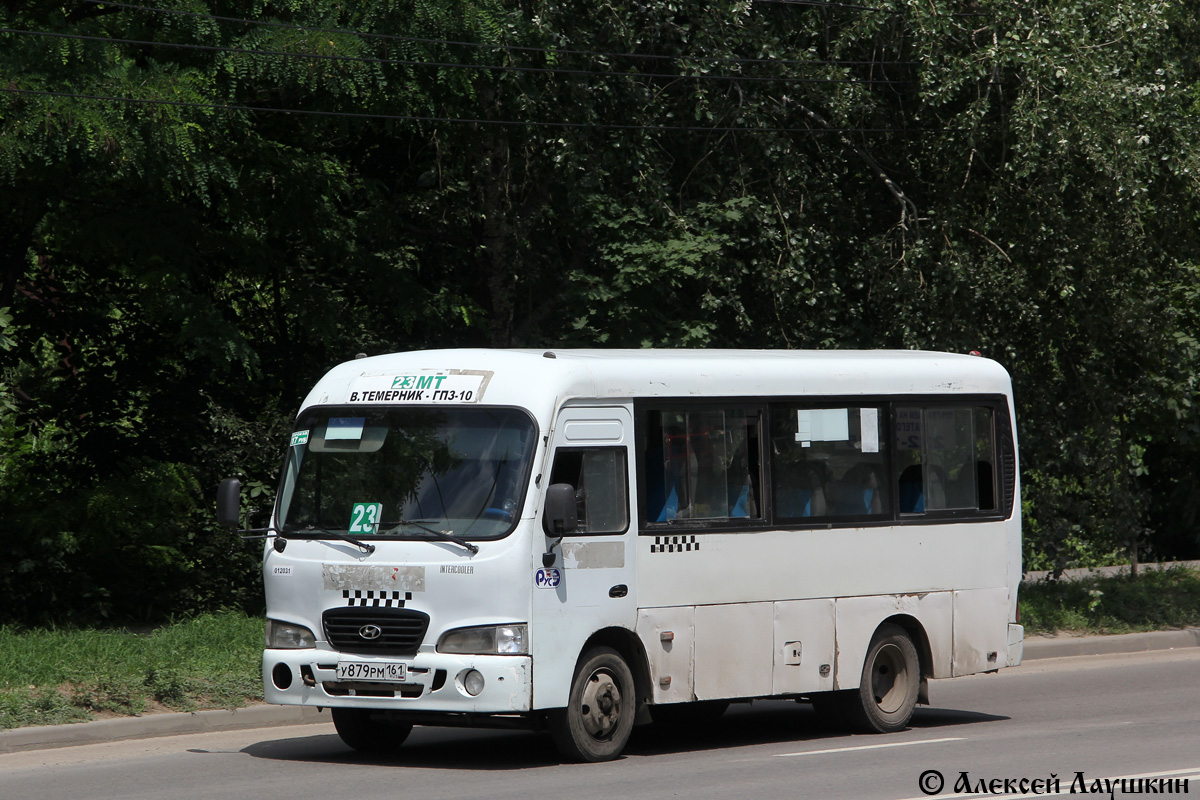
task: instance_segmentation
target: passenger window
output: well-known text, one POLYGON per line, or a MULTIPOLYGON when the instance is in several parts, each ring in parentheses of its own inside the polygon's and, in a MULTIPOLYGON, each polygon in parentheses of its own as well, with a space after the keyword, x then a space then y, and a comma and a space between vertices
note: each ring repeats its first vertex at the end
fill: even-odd
POLYGON ((646 489, 646 520, 650 523, 663 523, 678 520, 729 520, 761 518, 761 457, 759 411, 738 409, 697 409, 693 410, 654 410, 647 412, 646 439, 643 461, 646 489))
POLYGON ((772 405, 772 482, 776 517, 782 519, 802 519, 812 517, 865 517, 891 514, 888 494, 886 441, 881 436, 884 414, 879 406, 815 408, 791 404, 772 405))
POLYGON ((995 446, 992 409, 987 407, 937 407, 929 408, 899 407, 897 411, 896 442, 899 465, 897 494, 901 513, 922 513, 934 511, 996 510, 995 446))
POLYGON ((550 484, 565 483, 575 487, 578 521, 577 534, 623 533, 628 527, 627 474, 625 448, 560 449, 556 454, 550 484))

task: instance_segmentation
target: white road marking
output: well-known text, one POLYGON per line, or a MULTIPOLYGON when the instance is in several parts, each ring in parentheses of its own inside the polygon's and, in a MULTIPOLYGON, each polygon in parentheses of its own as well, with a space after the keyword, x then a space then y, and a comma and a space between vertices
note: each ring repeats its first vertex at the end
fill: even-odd
POLYGON ((933 739, 890 743, 831 749, 775 754, 775 757, 791 757, 850 752, 909 746, 916 745, 965 740, 965 737, 948 737, 933 739))

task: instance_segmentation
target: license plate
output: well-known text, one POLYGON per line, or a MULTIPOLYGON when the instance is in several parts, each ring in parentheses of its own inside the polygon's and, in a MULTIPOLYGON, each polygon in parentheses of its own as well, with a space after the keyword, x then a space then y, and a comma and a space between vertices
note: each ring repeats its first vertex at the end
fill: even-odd
POLYGON ((407 669, 405 663, 380 663, 339 661, 337 667, 337 680, 383 682, 405 682, 407 669))

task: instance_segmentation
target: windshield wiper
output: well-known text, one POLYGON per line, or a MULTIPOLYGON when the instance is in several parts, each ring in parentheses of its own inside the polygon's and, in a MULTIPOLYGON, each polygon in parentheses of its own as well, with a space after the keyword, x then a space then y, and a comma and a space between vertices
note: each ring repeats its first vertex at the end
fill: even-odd
POLYGON ((369 555, 375 552, 376 548, 375 544, 366 543, 359 540, 348 535, 325 529, 317 528, 309 525, 304 528, 295 530, 294 533, 313 533, 326 535, 352 544, 358 547, 369 555))
POLYGON ((437 539, 454 543, 464 548, 474 555, 479 552, 478 546, 458 536, 454 535, 452 531, 441 531, 422 523, 434 521, 432 520, 401 520, 396 523, 383 523, 395 525, 384 534, 386 535, 395 534, 402 526, 414 526, 432 535, 437 539))

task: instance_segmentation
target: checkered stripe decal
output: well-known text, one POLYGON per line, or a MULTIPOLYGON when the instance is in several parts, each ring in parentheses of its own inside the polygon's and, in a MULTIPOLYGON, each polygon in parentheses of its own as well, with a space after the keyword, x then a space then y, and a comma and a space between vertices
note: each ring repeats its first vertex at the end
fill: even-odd
POLYGON ((342 590, 343 598, 347 600, 347 607, 364 607, 405 608, 405 602, 412 599, 412 592, 361 590, 342 590))
POLYGON ((669 553, 699 551, 701 546, 694 535, 681 535, 679 536, 655 536, 655 540, 650 549, 650 553, 669 553))

